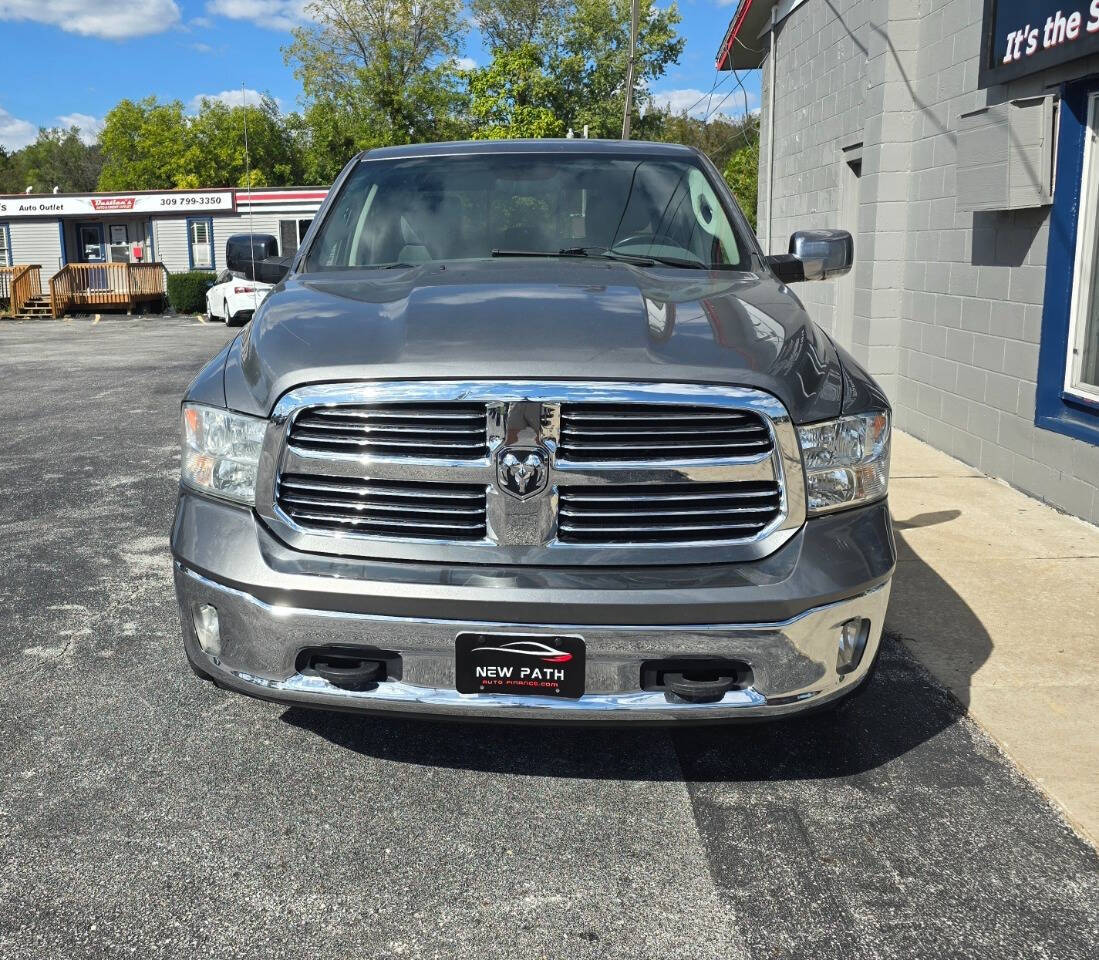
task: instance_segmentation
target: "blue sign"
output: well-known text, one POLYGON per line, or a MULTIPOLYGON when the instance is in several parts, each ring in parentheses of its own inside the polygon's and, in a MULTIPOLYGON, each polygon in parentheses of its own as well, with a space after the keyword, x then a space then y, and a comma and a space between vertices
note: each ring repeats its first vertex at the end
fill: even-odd
POLYGON ((1037 72, 1099 51, 1099 0, 985 0, 980 78, 980 86, 985 87, 1037 72))

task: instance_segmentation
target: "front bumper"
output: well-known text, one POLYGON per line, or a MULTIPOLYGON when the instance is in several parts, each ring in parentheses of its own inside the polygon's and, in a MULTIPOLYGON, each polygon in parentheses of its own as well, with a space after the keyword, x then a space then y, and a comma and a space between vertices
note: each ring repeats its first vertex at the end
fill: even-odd
POLYGON ((182 492, 172 539, 176 584, 187 656, 200 672, 241 693, 290 704, 381 713, 412 713, 459 718, 606 721, 669 721, 775 717, 795 713, 841 697, 861 684, 877 655, 896 555, 885 503, 811 521, 783 549, 758 562, 704 567, 554 570, 383 563, 304 554, 288 550, 258 523, 251 511, 182 492), (455 636, 464 632, 514 632, 532 635, 579 634, 587 645, 586 694, 577 700, 529 696, 458 694, 454 677, 455 636), (686 703, 665 692, 639 689, 642 661, 691 655, 741 660, 751 666, 752 684, 711 703, 686 703), (401 654, 401 680, 386 680, 365 691, 343 690, 316 676, 299 673, 295 665, 302 649, 330 645, 376 648, 401 654), (855 616, 871 622, 865 652, 857 669, 843 676, 836 671, 839 626, 855 616), (203 602, 218 608, 222 653, 214 658, 200 649, 192 613, 203 602))

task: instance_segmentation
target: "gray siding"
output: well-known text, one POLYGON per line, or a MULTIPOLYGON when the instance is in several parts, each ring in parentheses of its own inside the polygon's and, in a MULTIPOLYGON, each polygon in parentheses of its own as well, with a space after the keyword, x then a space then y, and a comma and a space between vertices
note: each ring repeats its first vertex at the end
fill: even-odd
MULTIPOLYGON (((809 0, 782 23, 777 36, 773 251, 784 250, 788 234, 799 227, 838 226, 845 145, 862 140, 863 174, 859 188, 853 316, 845 346, 879 378, 894 403, 896 425, 971 464, 1077 516, 1099 523, 1099 447, 1038 428, 1033 423, 1050 208, 1005 212, 965 212, 957 204, 957 141, 961 115, 990 103, 1046 93, 1062 79, 1099 71, 1099 61, 1078 61, 1003 87, 977 91, 982 0, 809 0)), ((837 282, 798 287, 810 313, 828 331, 840 333, 834 313, 837 282)), ((769 157, 761 150, 760 231, 766 237, 769 157)), ((768 126, 768 65, 764 63, 763 130, 768 126)))
POLYGON ((61 266, 61 244, 58 223, 56 220, 9 220, 12 262, 16 264, 37 264, 41 266, 44 279, 53 275, 61 266))
MULTIPOLYGON (((285 219, 308 219, 316 215, 315 205, 295 212, 264 212, 254 214, 250 221, 246 213, 212 217, 215 269, 220 270, 225 267, 225 248, 227 239, 234 234, 252 232, 259 234, 271 234, 279 238, 279 221, 285 219)), ((157 259, 165 265, 169 272, 182 272, 189 269, 187 217, 154 220, 155 250, 157 259)))
POLYGON ((164 264, 169 272, 186 272, 189 268, 188 243, 186 218, 157 219, 153 220, 154 250, 156 260, 164 264))

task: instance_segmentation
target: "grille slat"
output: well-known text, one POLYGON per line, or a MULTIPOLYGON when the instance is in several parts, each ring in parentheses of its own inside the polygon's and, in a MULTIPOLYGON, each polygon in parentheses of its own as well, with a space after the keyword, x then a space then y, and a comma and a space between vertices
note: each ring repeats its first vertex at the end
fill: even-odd
POLYGON ((354 408, 350 407, 330 408, 312 408, 309 413, 319 418, 326 418, 356 420, 373 420, 396 419, 413 420, 418 419, 434 421, 461 420, 468 419, 472 416, 480 416, 484 409, 480 404, 468 405, 468 410, 424 408, 354 408))
MULTIPOLYGON (((758 514, 770 514, 774 508, 767 506, 712 509, 708 507, 700 506, 692 509, 683 510, 651 509, 646 510, 646 516, 657 518, 691 517, 696 518, 758 514)), ((562 508, 559 516, 573 518, 628 519, 636 517, 636 510, 578 510, 571 508, 562 508)))
POLYGON ((388 404, 308 408, 299 413, 291 425, 288 440, 291 447, 316 452, 452 460, 476 460, 487 456, 487 409, 484 403, 447 403, 429 404, 396 403, 388 404))
MULTIPOLYGON (((388 424, 370 425, 368 421, 357 423, 323 422, 318 420, 309 422, 305 429, 312 431, 326 431, 350 434, 367 437, 377 434, 404 434, 421 435, 426 431, 422 425, 400 424, 388 424)), ((456 435, 475 436, 481 431, 481 427, 454 426, 446 424, 437 424, 431 427, 431 433, 442 435, 456 435)))
POLYGON ((429 506, 375 501, 327 500, 291 495, 284 493, 282 502, 306 509, 314 509, 320 507, 328 507, 353 510, 361 512, 372 511, 437 515, 441 513, 455 516, 466 515, 475 517, 483 514, 483 510, 477 507, 453 506, 448 505, 443 511, 434 506, 429 506))
POLYGON ((588 462, 648 461, 752 457, 771 452, 771 434, 764 421, 753 411, 737 410, 723 411, 708 407, 674 404, 567 403, 562 405, 559 456, 564 460, 588 462))
POLYGON ((484 491, 479 488, 457 488, 436 484, 424 484, 422 489, 406 484, 397 489, 390 486, 384 486, 365 481, 334 479, 325 479, 313 477, 302 479, 292 475, 284 475, 280 480, 281 486, 289 490, 352 494, 359 496, 442 499, 448 500, 484 500, 484 491))
MULTIPOLYGON (((689 502, 699 500, 709 503, 718 500, 756 498, 763 496, 774 497, 777 503, 778 492, 762 494, 752 490, 747 491, 730 489, 714 492, 706 490, 700 492, 654 493, 638 492, 645 490, 645 487, 631 487, 629 492, 602 492, 610 488, 584 488, 587 492, 582 492, 580 488, 574 488, 569 494, 570 500, 577 503, 611 504, 618 503, 648 503, 678 501, 689 502)), ((656 486, 656 490, 665 489, 656 486)))
POLYGON ((278 506, 294 522, 311 528, 416 539, 479 540, 486 536, 486 489, 480 486, 422 482, 362 480, 291 474, 279 477, 276 493, 278 506))
POLYGON ((636 486, 600 487, 564 487, 560 490, 558 535, 563 542, 595 544, 711 542, 744 539, 760 533, 778 517, 781 509, 781 494, 775 482, 736 482, 727 484, 673 484, 640 489, 636 486))

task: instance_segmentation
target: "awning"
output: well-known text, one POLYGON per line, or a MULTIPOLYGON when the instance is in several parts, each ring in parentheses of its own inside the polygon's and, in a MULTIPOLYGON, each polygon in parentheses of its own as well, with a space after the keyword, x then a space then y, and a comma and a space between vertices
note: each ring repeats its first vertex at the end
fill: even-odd
POLYGON ((753 69, 761 66, 768 45, 761 37, 768 29, 775 0, 740 0, 717 53, 715 65, 718 71, 753 69))

